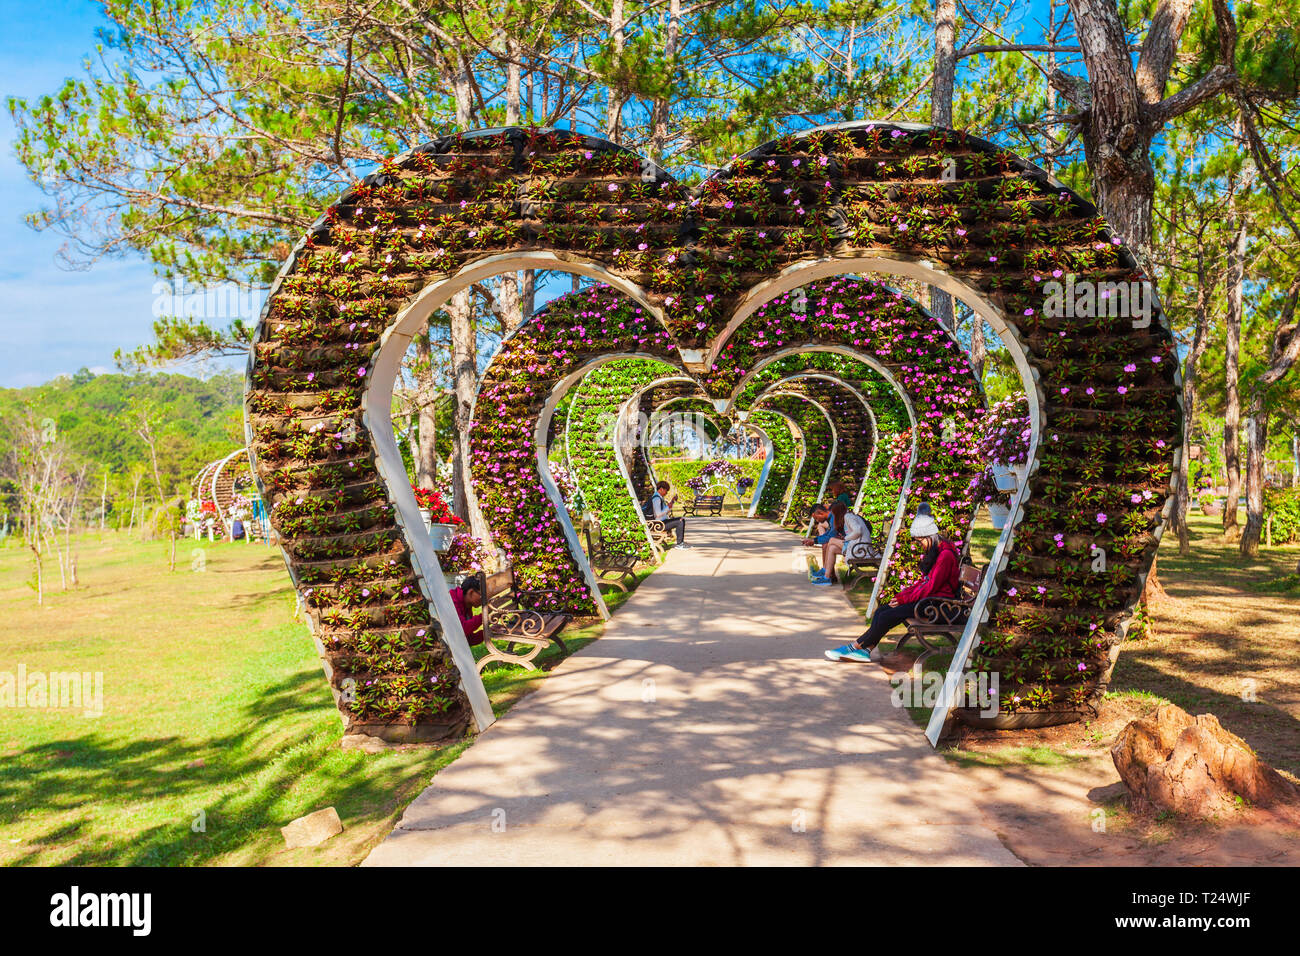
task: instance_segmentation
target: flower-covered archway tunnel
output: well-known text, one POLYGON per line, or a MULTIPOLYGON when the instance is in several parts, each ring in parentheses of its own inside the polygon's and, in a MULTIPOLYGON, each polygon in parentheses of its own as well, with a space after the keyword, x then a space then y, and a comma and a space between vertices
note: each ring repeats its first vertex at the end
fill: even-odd
MULTIPOLYGON (((504 344, 483 377, 472 436, 476 493, 492 534, 527 583, 548 587, 578 611, 596 609, 575 541, 555 515, 557 494, 537 467, 537 435, 555 390, 609 357, 659 358, 697 379, 712 397, 724 399, 752 364, 773 348, 802 343, 880 350, 891 317, 905 324, 906 303, 872 301, 873 336, 862 336, 858 306, 812 308, 805 323, 764 326, 763 307, 818 278, 866 271, 914 275, 970 304, 1009 344, 1027 387, 1033 434, 1027 475, 953 664, 959 670, 981 638, 978 666, 1003 670, 1003 708, 1075 720, 1103 690, 1159 539, 1181 425, 1172 336, 1158 306, 1139 295, 1137 311, 1054 309, 1052 282, 1149 289, 1135 261, 1089 204, 1038 169, 989 143, 955 131, 902 124, 867 123, 814 129, 780 138, 735 160, 691 190, 649 162, 609 142, 562 131, 511 128, 445 137, 387 162, 334 203, 284 262, 255 331, 247 378, 246 427, 254 467, 348 730, 400 739, 442 737, 493 719, 418 515, 388 423, 391 387, 402 352, 429 313, 475 280, 518 268, 561 269, 596 278, 635 302, 630 322, 527 320, 504 344), (1094 545, 1113 555, 1106 576, 1087 572, 1094 545), (1082 478, 1084 460, 1101 468, 1098 478, 1082 478)), ((917 417, 918 462, 950 413, 975 412, 976 395, 959 395, 962 357, 954 346, 951 370, 899 355, 900 383, 913 394, 941 394, 943 404, 917 417)), ((941 702, 929 732, 933 740, 949 709, 941 702)))
MULTIPOLYGON (((768 394, 803 395, 822 409, 833 426, 834 453, 827 465, 825 480, 816 493, 817 499, 824 499, 828 488, 837 481, 856 491, 865 475, 875 447, 874 423, 869 409, 855 391, 838 380, 793 376, 773 384, 755 399, 754 406, 761 409, 768 394)), ((811 526, 811 518, 804 513, 799 529, 806 530, 811 526)), ((787 518, 792 525, 801 516, 791 515, 787 518)))
POLYGON ((793 531, 806 530, 809 509, 822 498, 834 469, 838 441, 836 425, 828 409, 812 398, 797 391, 787 391, 775 386, 755 400, 755 410, 767 410, 780 413, 796 425, 802 438, 802 456, 788 497, 779 519, 781 524, 793 531))

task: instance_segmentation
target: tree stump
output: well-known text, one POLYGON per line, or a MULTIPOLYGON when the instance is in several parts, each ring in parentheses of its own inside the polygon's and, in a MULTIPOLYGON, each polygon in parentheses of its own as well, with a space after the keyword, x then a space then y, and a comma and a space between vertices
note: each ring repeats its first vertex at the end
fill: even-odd
POLYGON ((1300 824, 1300 790, 1255 754, 1243 740, 1222 727, 1215 716, 1207 713, 1194 718, 1173 704, 1160 707, 1154 719, 1134 720, 1121 732, 1111 750, 1115 765, 1129 792, 1131 807, 1137 812, 1170 811, 1180 815, 1206 819, 1233 813, 1247 805, 1263 809, 1290 823, 1300 824))

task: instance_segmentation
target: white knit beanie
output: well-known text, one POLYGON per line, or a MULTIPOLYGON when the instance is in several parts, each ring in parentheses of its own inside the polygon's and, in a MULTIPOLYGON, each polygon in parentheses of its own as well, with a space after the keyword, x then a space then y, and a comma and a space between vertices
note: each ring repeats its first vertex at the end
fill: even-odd
POLYGON ((939 529, 937 523, 931 514, 925 513, 921 513, 916 516, 911 525, 910 529, 910 533, 913 538, 928 537, 934 537, 939 535, 939 529))

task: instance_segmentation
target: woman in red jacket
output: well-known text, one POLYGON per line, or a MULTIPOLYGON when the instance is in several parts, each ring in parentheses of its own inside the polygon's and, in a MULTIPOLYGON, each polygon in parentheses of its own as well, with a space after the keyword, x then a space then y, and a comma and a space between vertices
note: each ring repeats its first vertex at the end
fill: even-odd
POLYGON ((926 552, 919 565, 924 576, 922 580, 900 591, 889 605, 879 607, 873 615, 867 631, 854 642, 824 653, 832 661, 870 662, 871 652, 888 631, 914 616, 918 604, 928 598, 952 598, 956 596, 959 583, 959 553, 954 544, 941 536, 937 523, 924 504, 910 528, 911 537, 923 542, 926 552))
POLYGON ((483 643, 483 613, 472 614, 469 608, 482 605, 484 587, 481 574, 466 575, 459 587, 451 588, 449 592, 466 638, 470 646, 483 643))

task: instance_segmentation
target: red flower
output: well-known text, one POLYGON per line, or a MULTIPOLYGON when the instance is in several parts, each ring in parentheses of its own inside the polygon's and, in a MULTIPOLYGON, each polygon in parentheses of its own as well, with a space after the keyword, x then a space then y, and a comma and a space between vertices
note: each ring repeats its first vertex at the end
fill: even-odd
POLYGON ((430 514, 430 523, 458 525, 463 523, 462 519, 453 514, 451 510, 438 491, 432 489, 420 488, 413 485, 412 487, 417 503, 421 509, 427 510, 430 514))

